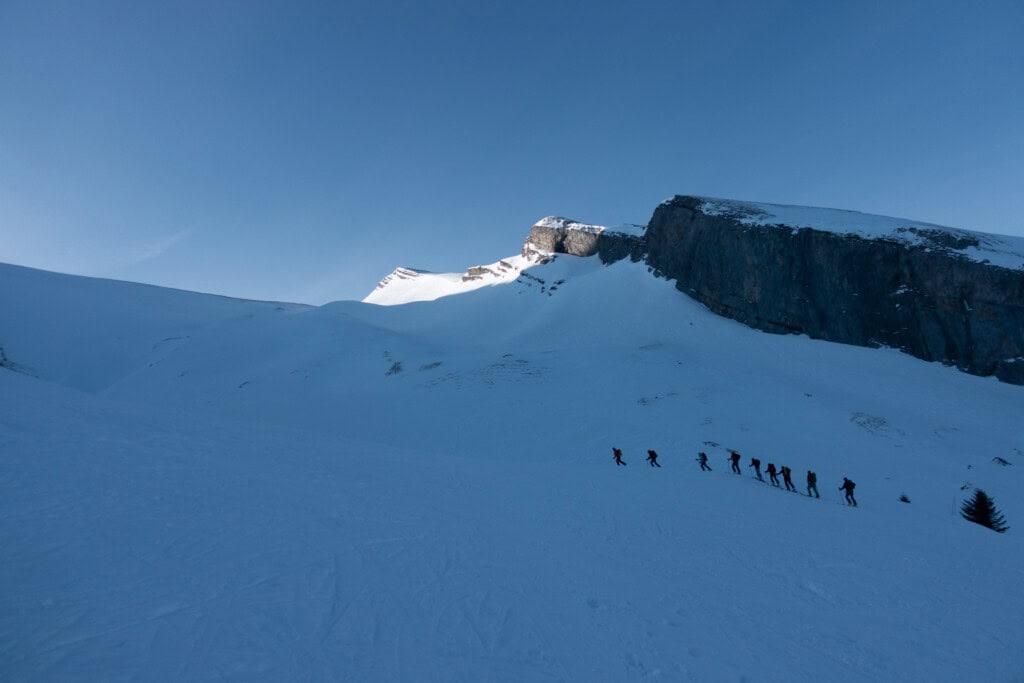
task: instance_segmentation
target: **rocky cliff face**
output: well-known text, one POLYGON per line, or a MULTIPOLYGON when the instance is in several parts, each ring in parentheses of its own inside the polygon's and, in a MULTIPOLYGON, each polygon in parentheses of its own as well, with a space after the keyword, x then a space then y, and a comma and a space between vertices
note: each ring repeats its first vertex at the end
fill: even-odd
POLYGON ((1024 385, 1024 245, 1005 238, 847 212, 782 207, 680 196, 659 205, 642 235, 575 229, 570 221, 535 226, 527 243, 544 250, 587 256, 597 253, 605 263, 629 256, 634 260, 643 259, 660 276, 674 279, 678 288, 716 312, 767 332, 805 334, 813 338, 863 346, 890 346, 925 360, 944 362, 976 375, 993 375, 1006 382, 1024 385))

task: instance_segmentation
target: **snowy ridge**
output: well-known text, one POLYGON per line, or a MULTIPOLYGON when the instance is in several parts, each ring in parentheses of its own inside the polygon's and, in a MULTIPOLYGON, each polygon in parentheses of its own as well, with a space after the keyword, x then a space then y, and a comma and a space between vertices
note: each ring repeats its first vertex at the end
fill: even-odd
POLYGON ((867 239, 887 239, 953 251, 977 261, 1011 269, 1024 269, 1024 238, 976 232, 905 219, 862 213, 856 211, 741 201, 701 197, 702 203, 701 210, 707 215, 731 217, 746 225, 773 226, 796 229, 809 228, 834 233, 855 235, 867 239))
MULTIPOLYGON (((390 306, 416 302, 434 301, 441 298, 470 292, 484 287, 511 283, 517 280, 524 271, 550 259, 552 254, 532 247, 520 255, 505 258, 493 264, 472 267, 461 273, 437 273, 419 269, 400 267, 385 277, 369 295, 362 299, 363 303, 390 306)), ((576 231, 597 235, 604 233, 641 236, 647 227, 634 224, 624 224, 614 229, 555 216, 548 216, 535 223, 533 227, 571 231, 576 231)))
POLYGON ((473 267, 462 273, 439 273, 400 267, 384 278, 373 291, 362 300, 365 303, 388 306, 421 301, 432 301, 443 297, 470 292, 483 287, 513 282, 522 270, 537 263, 529 257, 520 255, 506 258, 490 265, 473 267))

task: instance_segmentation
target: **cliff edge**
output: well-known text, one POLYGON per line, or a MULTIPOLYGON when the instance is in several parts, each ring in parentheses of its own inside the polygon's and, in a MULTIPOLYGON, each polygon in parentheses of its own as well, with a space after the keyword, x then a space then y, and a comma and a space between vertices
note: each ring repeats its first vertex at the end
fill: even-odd
POLYGON ((587 256, 597 254, 605 263, 628 257, 646 262, 657 275, 675 280, 677 287, 715 312, 767 332, 805 334, 812 338, 867 347, 890 346, 927 361, 939 361, 976 375, 993 376, 1008 383, 1024 384, 1024 240, 848 211, 744 202, 678 195, 658 206, 645 230, 614 231, 551 217, 534 226, 525 248, 587 256))

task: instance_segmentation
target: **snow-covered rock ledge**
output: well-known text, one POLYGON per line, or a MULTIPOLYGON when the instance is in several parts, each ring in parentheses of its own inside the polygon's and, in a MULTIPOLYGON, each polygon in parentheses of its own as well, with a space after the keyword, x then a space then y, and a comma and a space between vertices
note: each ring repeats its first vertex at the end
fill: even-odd
POLYGON ((608 263, 629 257, 634 261, 642 260, 644 248, 644 226, 634 225, 625 225, 612 229, 603 226, 587 224, 565 218, 552 216, 543 219, 534 224, 523 248, 523 255, 529 255, 537 252, 562 253, 585 257, 597 254, 603 262, 608 263))
MULTIPOLYGON (((699 197, 700 211, 706 215, 729 217, 744 225, 792 230, 808 229, 875 240, 899 241, 909 246, 917 246, 942 250, 951 255, 1010 269, 1024 269, 1024 238, 976 232, 905 219, 869 214, 848 210, 760 203, 699 197)), ((687 198, 678 197, 665 204, 687 198)))

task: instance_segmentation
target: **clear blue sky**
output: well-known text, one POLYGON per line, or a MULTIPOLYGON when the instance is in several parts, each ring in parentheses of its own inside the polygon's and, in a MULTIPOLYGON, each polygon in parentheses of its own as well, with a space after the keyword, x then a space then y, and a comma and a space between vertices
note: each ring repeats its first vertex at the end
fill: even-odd
POLYGON ((854 209, 985 231, 1024 235, 1024 4, 1018 0, 950 1, 555 2, 462 0, 422 2, 197 2, 0 0, 0 261, 72 273, 118 278, 243 297, 316 302, 361 298, 397 265, 452 272, 517 253, 532 223, 550 213, 602 224, 645 223, 659 201, 678 193, 854 209))

